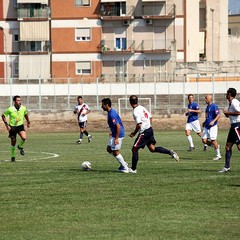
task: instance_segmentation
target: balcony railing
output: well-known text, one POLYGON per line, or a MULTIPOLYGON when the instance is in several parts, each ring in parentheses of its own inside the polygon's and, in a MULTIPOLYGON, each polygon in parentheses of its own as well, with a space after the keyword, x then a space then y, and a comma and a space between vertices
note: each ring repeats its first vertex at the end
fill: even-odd
POLYGON ((36 9, 32 8, 22 8, 18 9, 18 19, 29 18, 49 18, 50 16, 50 8, 48 7, 44 7, 46 8, 40 8, 36 9))
POLYGON ((172 45, 172 40, 158 39, 152 39, 150 40, 143 40, 140 45, 136 46, 136 51, 147 52, 147 51, 162 52, 166 52, 171 51, 172 45))
POLYGON ((121 38, 118 40, 102 40, 101 43, 101 52, 106 54, 115 53, 120 51, 124 52, 128 53, 127 52, 131 53, 134 52, 135 48, 135 41, 129 40, 125 40, 125 38, 121 38))
POLYGON ((142 6, 142 14, 143 18, 163 18, 170 19, 175 17, 175 4, 171 5, 162 4, 158 4, 154 3, 156 4, 147 4, 142 6))
POLYGON ((51 51, 51 42, 49 41, 19 41, 19 52, 22 53, 33 53, 31 54, 38 53, 43 53, 51 51))
POLYGON ((120 7, 120 8, 116 6, 112 5, 109 6, 109 5, 102 3, 101 6, 100 14, 102 19, 105 20, 109 19, 120 18, 118 17, 125 19, 123 18, 131 17, 129 18, 134 18, 134 6, 130 6, 120 7))

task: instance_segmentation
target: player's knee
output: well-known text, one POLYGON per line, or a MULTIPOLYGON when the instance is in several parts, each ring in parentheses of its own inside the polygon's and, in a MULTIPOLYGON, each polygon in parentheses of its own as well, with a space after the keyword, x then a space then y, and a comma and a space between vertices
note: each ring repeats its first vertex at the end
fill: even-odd
POLYGON ((207 139, 202 139, 202 143, 206 144, 207 143, 207 139))
POLYGON ((132 150, 133 153, 138 151, 139 150, 135 147, 133 147, 132 150))

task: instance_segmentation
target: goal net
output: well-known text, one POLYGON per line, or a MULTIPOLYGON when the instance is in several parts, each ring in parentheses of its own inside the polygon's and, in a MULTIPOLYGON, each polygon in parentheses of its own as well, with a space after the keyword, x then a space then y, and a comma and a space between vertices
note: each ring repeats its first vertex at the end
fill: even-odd
MULTIPOLYGON (((129 98, 118 98, 118 112, 121 118, 121 114, 131 111, 132 111, 132 108, 129 102, 129 98)), ((151 113, 151 98, 138 98, 138 104, 142 105, 143 106, 151 113)))

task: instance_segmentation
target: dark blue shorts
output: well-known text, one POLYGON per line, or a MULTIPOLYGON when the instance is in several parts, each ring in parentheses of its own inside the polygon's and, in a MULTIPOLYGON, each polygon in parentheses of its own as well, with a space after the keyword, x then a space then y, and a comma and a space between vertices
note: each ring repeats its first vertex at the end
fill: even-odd
POLYGON ((238 144, 236 145, 240 144, 240 123, 234 123, 233 125, 232 123, 228 134, 227 141, 227 142, 235 144, 238 144))
POLYGON ((137 138, 136 138, 134 143, 134 147, 139 149, 140 148, 144 148, 146 145, 149 146, 152 144, 155 145, 156 143, 156 141, 154 137, 153 129, 150 126, 150 128, 146 130, 142 133, 139 134, 137 138))
POLYGON ((25 131, 24 126, 25 125, 22 125, 18 126, 10 126, 11 128, 9 132, 9 138, 14 139, 15 139, 18 133, 22 131, 25 131))
POLYGON ((85 128, 87 124, 87 121, 83 121, 85 122, 79 122, 79 127, 81 128, 85 128))

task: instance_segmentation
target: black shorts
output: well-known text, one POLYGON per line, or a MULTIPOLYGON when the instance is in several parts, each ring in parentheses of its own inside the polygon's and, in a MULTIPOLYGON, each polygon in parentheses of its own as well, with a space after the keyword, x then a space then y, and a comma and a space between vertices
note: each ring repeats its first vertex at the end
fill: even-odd
POLYGON ((87 121, 83 121, 85 122, 79 122, 79 127, 81 128, 85 128, 87 124, 87 121))
POLYGON ((232 123, 228 134, 227 141, 227 142, 235 144, 238 144, 236 145, 240 144, 240 123, 234 123, 233 125, 232 123))
POLYGON ((151 126, 150 128, 145 130, 144 132, 139 134, 137 138, 136 138, 134 143, 134 147, 139 149, 140 148, 144 148, 146 145, 149 146, 152 144, 155 145, 156 143, 156 139, 155 141, 153 130, 151 126))
POLYGON ((9 138, 14 139, 15 139, 18 133, 22 131, 25 131, 24 126, 25 125, 22 125, 18 126, 10 126, 11 128, 9 132, 9 138))

